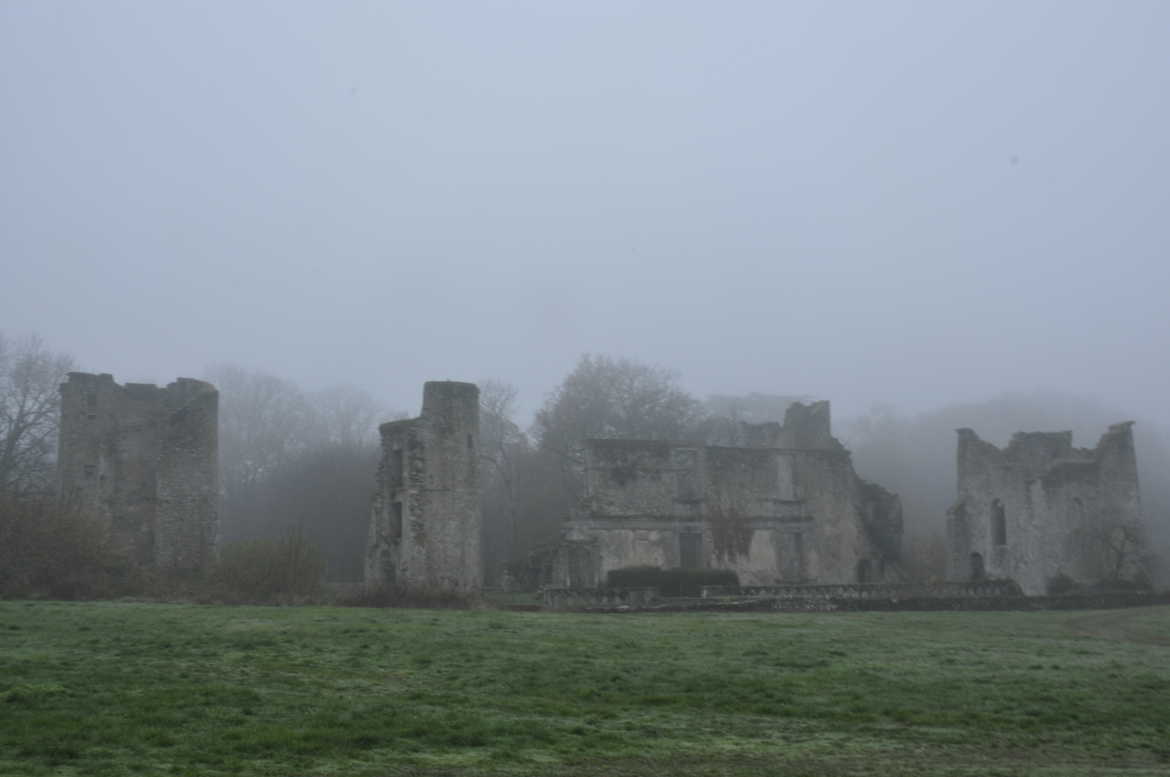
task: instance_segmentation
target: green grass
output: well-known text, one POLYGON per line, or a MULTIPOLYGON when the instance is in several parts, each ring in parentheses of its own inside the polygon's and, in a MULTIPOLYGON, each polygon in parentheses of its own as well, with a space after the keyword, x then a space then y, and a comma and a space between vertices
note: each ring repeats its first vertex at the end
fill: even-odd
POLYGON ((402 774, 759 775, 1055 775, 1170 774, 1170 607, 1099 612, 957 613, 582 615, 507 612, 184 606, 129 603, 0 602, 0 775, 286 775, 356 777, 402 774))

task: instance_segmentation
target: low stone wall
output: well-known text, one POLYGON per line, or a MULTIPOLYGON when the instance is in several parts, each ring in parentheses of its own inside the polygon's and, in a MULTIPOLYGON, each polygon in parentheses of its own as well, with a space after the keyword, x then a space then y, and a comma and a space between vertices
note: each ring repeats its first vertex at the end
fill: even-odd
POLYGON ((545 609, 558 610, 601 610, 644 609, 658 598, 658 590, 651 588, 592 589, 545 588, 542 592, 542 601, 545 609))
POLYGON ((1106 592, 1046 597, 1026 597, 1010 580, 978 583, 951 583, 928 586, 900 585, 780 586, 740 588, 709 587, 702 598, 661 598, 655 589, 604 589, 598 590, 544 589, 542 609, 596 612, 677 612, 700 611, 726 612, 832 612, 877 611, 1018 611, 1102 609, 1170 604, 1170 593, 1106 592))
POLYGON ((859 599, 837 598, 813 599, 760 599, 772 603, 771 610, 787 612, 909 611, 1025 611, 1109 609, 1170 604, 1170 594, 1134 593, 1100 593, 1047 597, 1029 597, 1018 595, 994 596, 946 597, 940 596, 896 599, 859 599))
POLYGON ((983 581, 928 584, 868 584, 745 586, 736 587, 722 586, 707 586, 702 589, 702 598, 717 598, 740 597, 811 601, 826 600, 896 601, 923 599, 1006 598, 1023 596, 1019 587, 1014 581, 983 581))

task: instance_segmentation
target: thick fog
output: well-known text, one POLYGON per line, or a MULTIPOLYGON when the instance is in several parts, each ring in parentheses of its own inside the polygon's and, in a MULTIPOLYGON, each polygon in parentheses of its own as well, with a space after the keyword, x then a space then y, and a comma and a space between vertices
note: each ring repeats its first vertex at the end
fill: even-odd
POLYGON ((759 391, 831 399, 841 419, 883 402, 912 413, 1014 391, 1055 390, 1092 397, 1137 417, 1165 420, 1170 374, 1170 141, 1170 4, 1160 2, 898 3, 733 3, 51 2, 0 3, 0 330, 37 333, 85 367, 127 380, 166 381, 226 363, 262 370, 316 389, 347 382, 414 413, 423 380, 500 378, 518 386, 520 407, 531 412, 585 352, 612 354, 679 370, 682 385, 697 395, 759 391))

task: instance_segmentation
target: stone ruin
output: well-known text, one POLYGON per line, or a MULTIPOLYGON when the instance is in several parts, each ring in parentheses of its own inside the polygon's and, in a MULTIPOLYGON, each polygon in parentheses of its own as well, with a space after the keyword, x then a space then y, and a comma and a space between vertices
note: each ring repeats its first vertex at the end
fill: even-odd
POLYGON ((736 572, 742 585, 805 583, 869 583, 898 581, 902 520, 899 497, 855 475, 849 452, 831 435, 829 402, 795 403, 786 412, 785 423, 743 424, 737 435, 740 446, 646 440, 598 439, 585 441, 584 497, 568 521, 560 542, 544 562, 543 582, 552 587, 578 589, 604 586, 608 571, 635 566, 728 569, 736 572))
MULTIPOLYGON (((599 589, 612 569, 639 566, 733 570, 744 587, 899 583, 902 520, 899 496, 856 476, 849 452, 831 434, 829 402, 791 405, 783 423, 739 424, 728 443, 606 439, 584 440, 583 497, 566 522, 559 542, 542 555, 542 583, 553 588, 599 589)), ((1071 432, 1016 434, 1004 450, 983 441, 970 429, 958 429, 958 499, 947 518, 948 581, 1015 581, 1026 595, 1044 595, 1056 581, 1084 585, 1136 580, 1144 574, 1144 531, 1131 422, 1112 425, 1094 449, 1073 448, 1071 432)), ((142 567, 191 573, 205 571, 214 559, 218 529, 218 391, 208 383, 182 377, 167 386, 115 382, 111 375, 74 372, 62 386, 57 486, 64 503, 98 522, 116 553, 142 567)), ((420 417, 381 425, 382 451, 371 512, 365 567, 367 583, 474 592, 482 587, 478 387, 466 382, 427 382, 420 417)))
POLYGON ((1112 425, 1093 449, 1073 448, 1071 432, 1016 433, 1004 450, 982 440, 970 429, 958 429, 958 501, 947 513, 948 580, 1015 579, 1026 595, 1044 595, 1052 582, 1061 579, 1084 585, 1137 578, 1141 573, 1143 530, 1137 466, 1131 422, 1112 425))
POLYGON ((58 465, 58 490, 64 504, 99 522, 116 553, 143 567, 191 573, 204 571, 214 558, 218 529, 219 482, 218 467, 218 392, 211 384, 183 377, 163 388, 139 383, 116 384, 111 375, 74 372, 60 388, 61 400, 58 465))
POLYGON ((365 578, 370 585, 393 584, 429 590, 474 591, 482 587, 479 443, 479 390, 475 384, 458 382, 426 382, 421 415, 417 418, 385 423, 380 427, 382 451, 370 519, 365 578))

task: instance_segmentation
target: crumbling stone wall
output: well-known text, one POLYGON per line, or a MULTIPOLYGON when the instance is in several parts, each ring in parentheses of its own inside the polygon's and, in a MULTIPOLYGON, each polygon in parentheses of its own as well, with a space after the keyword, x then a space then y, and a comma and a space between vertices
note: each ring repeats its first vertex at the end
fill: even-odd
POLYGON ((65 503, 100 521, 117 553, 140 565, 162 569, 191 572, 204 571, 213 560, 218 531, 219 482, 218 477, 218 391, 208 383, 183 377, 163 388, 150 384, 117 384, 110 374, 74 373, 61 386, 61 414, 58 463, 58 489, 65 503))
POLYGON ((1141 505, 1131 421, 1111 426, 1094 449, 1073 448, 1071 432, 1017 433, 1004 450, 982 440, 970 429, 958 429, 958 500, 948 513, 948 578, 955 581, 985 578, 1011 578, 1029 595, 1045 594, 1049 582, 1061 576, 1083 584, 1136 577, 1140 569, 1142 528, 1141 505))
POLYGON ((901 507, 897 496, 857 477, 848 451, 831 435, 829 402, 793 403, 783 424, 743 424, 736 437, 746 445, 729 446, 642 440, 585 440, 585 492, 579 509, 569 519, 549 583, 574 589, 602 585, 609 570, 630 566, 699 567, 735 570, 744 585, 815 582, 828 583, 874 582, 895 579, 901 539, 901 507))
POLYGON ((472 592, 482 587, 480 482, 479 477, 479 390, 475 384, 456 382, 426 382, 422 410, 419 418, 386 423, 381 426, 382 453, 372 507, 366 562, 366 581, 373 584, 399 584, 413 587, 472 592))

